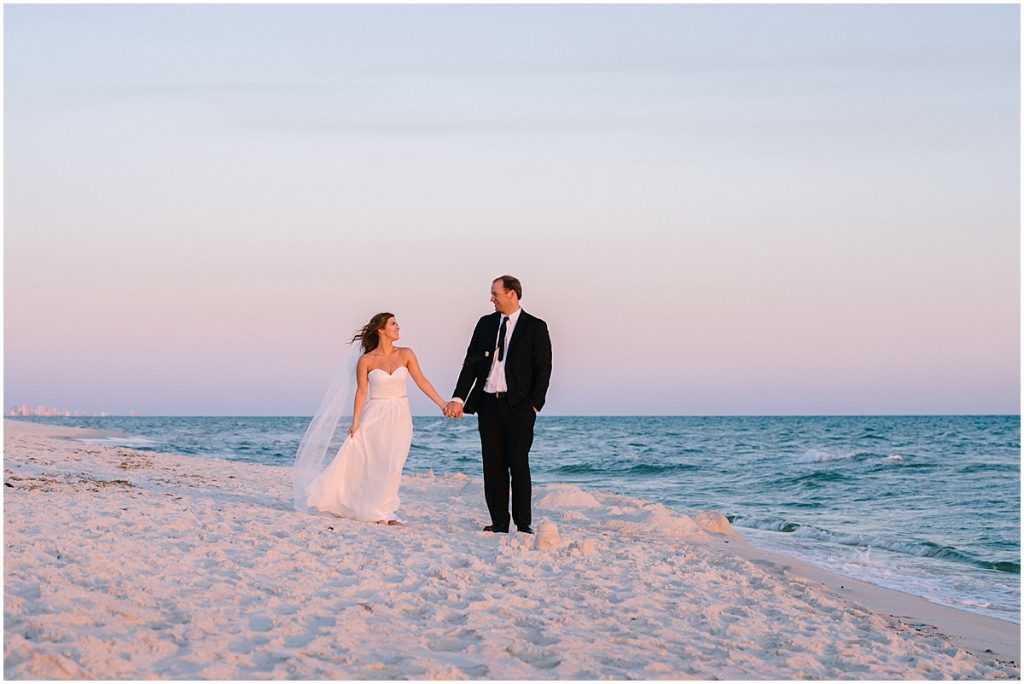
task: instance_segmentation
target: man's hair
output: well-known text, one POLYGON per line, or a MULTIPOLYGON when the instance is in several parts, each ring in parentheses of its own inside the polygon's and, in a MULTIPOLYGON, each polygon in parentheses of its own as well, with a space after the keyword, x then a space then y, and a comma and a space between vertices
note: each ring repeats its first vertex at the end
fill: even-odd
POLYGON ((522 300, 522 286, 520 281, 515 277, 508 275, 503 275, 494 279, 494 282, 501 281, 504 289, 515 291, 518 299, 522 300))

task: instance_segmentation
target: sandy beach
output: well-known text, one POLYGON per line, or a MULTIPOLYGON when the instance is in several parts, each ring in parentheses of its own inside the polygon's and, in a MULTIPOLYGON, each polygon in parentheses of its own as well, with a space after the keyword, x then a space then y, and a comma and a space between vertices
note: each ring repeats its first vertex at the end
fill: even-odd
POLYGON ((535 536, 485 534, 482 482, 476 475, 406 475, 401 489, 403 528, 293 512, 290 469, 130 450, 81 442, 89 431, 4 420, 4 671, 6 678, 373 679, 864 679, 1019 678, 1019 625, 932 604, 922 599, 859 582, 748 545, 716 511, 675 512, 656 503, 567 485, 534 487, 535 536))

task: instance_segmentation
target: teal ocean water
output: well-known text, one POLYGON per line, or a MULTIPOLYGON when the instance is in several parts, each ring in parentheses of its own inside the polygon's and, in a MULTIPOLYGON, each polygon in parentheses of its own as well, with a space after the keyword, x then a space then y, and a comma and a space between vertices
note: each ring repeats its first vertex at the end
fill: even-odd
MULTIPOLYGON (((535 485, 562 482, 657 501, 677 510, 714 509, 728 516, 739 532, 753 544, 788 553, 846 575, 927 598, 935 602, 1019 623, 1020 617, 1020 416, 816 417, 540 417, 530 463, 535 485)), ((113 431, 123 436, 97 441, 134 448, 275 465, 290 464, 308 417, 107 417, 103 418, 34 418, 40 422, 113 431)), ((407 471, 481 475, 475 418, 454 422, 438 417, 416 417, 407 471)))

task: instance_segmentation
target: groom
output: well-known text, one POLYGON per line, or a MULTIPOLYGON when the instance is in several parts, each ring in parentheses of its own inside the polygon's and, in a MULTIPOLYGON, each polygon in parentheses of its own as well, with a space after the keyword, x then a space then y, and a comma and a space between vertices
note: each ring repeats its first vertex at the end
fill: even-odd
POLYGON ((461 418, 463 413, 478 413, 478 423, 481 440, 485 497, 492 522, 483 531, 508 533, 509 529, 509 487, 511 481, 511 516, 519 532, 531 533, 531 481, 528 458, 537 414, 543 407, 550 379, 552 359, 550 339, 546 323, 521 309, 522 287, 518 279, 505 274, 492 282, 490 298, 496 313, 482 317, 476 325, 448 412, 454 418, 461 418))

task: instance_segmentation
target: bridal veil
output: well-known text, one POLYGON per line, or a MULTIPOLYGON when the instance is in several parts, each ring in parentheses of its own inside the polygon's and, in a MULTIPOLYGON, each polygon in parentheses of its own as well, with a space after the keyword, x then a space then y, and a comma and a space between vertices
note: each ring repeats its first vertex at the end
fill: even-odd
POLYGON ((363 351, 358 340, 349 345, 349 349, 341 355, 338 366, 316 413, 313 417, 300 442, 293 467, 294 479, 294 508, 299 511, 316 512, 305 504, 309 486, 329 462, 329 456, 333 456, 341 446, 347 436, 348 422, 341 419, 351 416, 356 386, 356 365, 363 351))

